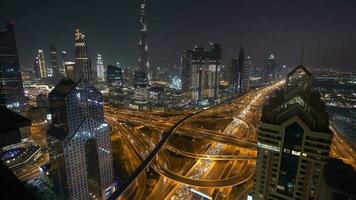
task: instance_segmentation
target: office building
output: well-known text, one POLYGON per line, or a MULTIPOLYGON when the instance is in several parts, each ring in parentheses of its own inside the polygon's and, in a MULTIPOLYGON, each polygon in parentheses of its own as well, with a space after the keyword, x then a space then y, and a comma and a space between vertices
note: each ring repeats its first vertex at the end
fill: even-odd
POLYGON ((321 179, 324 171, 324 166, 328 161, 331 142, 333 136, 329 128, 329 120, 327 112, 325 110, 325 105, 321 100, 319 93, 313 92, 312 87, 312 83, 313 75, 302 66, 299 66, 288 74, 284 88, 281 90, 277 90, 275 96, 269 97, 269 103, 263 107, 262 113, 261 122, 257 130, 258 134, 258 154, 255 175, 255 182, 254 195, 255 199, 279 199, 290 200, 319 199, 321 179))
POLYGON ((68 60, 68 56, 66 51, 62 51, 61 55, 62 59, 62 64, 60 70, 60 71, 64 76, 65 74, 65 62, 69 61, 68 60))
POLYGON ((214 43, 210 43, 212 48, 208 51, 201 47, 195 47, 192 52, 191 61, 186 63, 191 63, 191 78, 192 98, 195 103, 204 104, 213 103, 218 97, 219 92, 218 87, 219 80, 218 79, 218 74, 220 70, 221 58, 221 45, 214 43))
POLYGON ((0 30, 0 93, 6 101, 6 106, 9 108, 22 108, 25 104, 23 85, 20 68, 19 61, 16 44, 14 29, 14 23, 10 22, 4 28, 0 30))
POLYGON ((103 95, 94 87, 90 78, 92 73, 91 70, 90 62, 87 56, 87 49, 85 43, 85 37, 77 29, 75 42, 76 52, 76 63, 75 67, 80 67, 76 77, 79 81, 76 82, 70 79, 63 78, 49 94, 49 109, 51 113, 52 122, 48 131, 48 142, 51 166, 50 175, 53 180, 55 191, 60 194, 62 199, 69 199, 73 200, 82 199, 107 199, 110 195, 112 191, 113 173, 113 161, 111 147, 110 126, 105 122, 104 118, 103 95))
POLYGON ((102 55, 100 54, 98 54, 97 57, 96 69, 97 75, 97 81, 100 82, 104 82, 106 77, 106 71, 102 57, 102 55))
POLYGON ((118 88, 122 87, 123 83, 122 74, 123 76, 122 69, 117 66, 112 65, 108 65, 107 68, 107 84, 109 88, 118 88))
POLYGON ((267 83, 268 83, 276 79, 277 66, 277 62, 275 57, 272 53, 267 60, 266 60, 264 68, 264 82, 267 83))
POLYGON ((56 85, 63 77, 63 76, 60 72, 60 71, 57 58, 57 51, 55 45, 50 45, 50 56, 52 71, 53 72, 52 81, 53 85, 56 85))
POLYGON ((79 29, 76 29, 75 36, 75 66, 74 70, 75 74, 75 79, 73 80, 77 81, 82 78, 83 83, 87 84, 91 84, 93 82, 94 76, 93 71, 95 71, 91 69, 91 64, 89 56, 88 58, 88 53, 85 35, 81 33, 79 29))
POLYGON ((134 87, 137 88, 143 88, 148 87, 148 80, 145 72, 141 70, 135 70, 133 75, 134 87))
POLYGON ((146 0, 143 0, 140 5, 140 10, 139 29, 139 40, 138 47, 139 53, 138 64, 140 72, 146 76, 147 76, 147 81, 150 81, 151 76, 150 71, 149 58, 148 39, 147 40, 148 32, 148 31, 146 19, 146 7, 147 5, 146 0))
POLYGON ((75 75, 75 69, 74 71, 75 66, 75 62, 70 61, 66 61, 64 64, 64 73, 66 78, 68 79, 75 80, 76 76, 75 75))
POLYGON ((232 59, 230 67, 231 71, 230 76, 231 76, 230 81, 230 86, 234 92, 245 92, 248 90, 249 86, 249 67, 246 63, 245 55, 243 47, 240 47, 240 51, 238 57, 233 59, 232 59))
POLYGON ((181 58, 181 70, 182 90, 183 91, 185 92, 190 91, 191 87, 192 79, 192 64, 194 51, 190 50, 185 50, 181 58))
POLYGON ((43 50, 41 49, 40 48, 37 52, 37 55, 35 61, 35 66, 34 71, 35 69, 35 74, 37 74, 37 78, 46 79, 48 77, 46 64, 43 50))

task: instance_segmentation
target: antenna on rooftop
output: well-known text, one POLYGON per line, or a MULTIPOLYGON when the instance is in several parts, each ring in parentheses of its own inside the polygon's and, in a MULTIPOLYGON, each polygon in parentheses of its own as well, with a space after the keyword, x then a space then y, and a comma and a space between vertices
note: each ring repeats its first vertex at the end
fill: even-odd
POLYGON ((301 57, 300 61, 300 65, 303 65, 304 59, 304 46, 302 46, 301 57))

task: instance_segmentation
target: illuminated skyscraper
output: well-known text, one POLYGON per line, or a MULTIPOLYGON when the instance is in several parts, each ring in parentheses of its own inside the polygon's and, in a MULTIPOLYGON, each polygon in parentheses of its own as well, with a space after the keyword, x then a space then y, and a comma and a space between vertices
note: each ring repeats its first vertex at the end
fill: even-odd
POLYGON ((218 97, 219 92, 218 87, 219 80, 218 79, 218 74, 220 70, 221 58, 221 45, 214 43, 210 43, 212 48, 208 51, 201 47, 196 47, 193 49, 192 60, 188 62, 191 63, 191 69, 192 75, 191 73, 192 95, 193 101, 203 104, 210 103, 214 102, 218 97))
POLYGON ((10 22, 12 23, 8 23, 6 27, 0 30, 0 91, 0 95, 4 98, 6 102, 6 106, 9 108, 14 108, 23 106, 25 103, 23 86, 18 56, 15 37, 14 28, 14 23, 10 22))
POLYGON ((37 53, 35 64, 35 72, 36 70, 39 75, 39 78, 46 78, 48 77, 46 63, 45 64, 45 59, 44 54, 42 49, 39 49, 37 53))
POLYGON ((190 90, 191 89, 192 79, 192 67, 193 55, 194 51, 190 50, 185 50, 181 58, 181 68, 182 72, 181 73, 182 87, 182 91, 186 92, 190 90))
POLYGON ((276 76, 277 64, 277 62, 274 55, 272 53, 267 60, 266 59, 264 74, 264 80, 267 84, 268 83, 272 81, 275 80, 276 76))
POLYGON ((84 84, 91 84, 93 81, 94 76, 93 75, 93 71, 91 68, 91 64, 90 59, 88 56, 88 52, 87 48, 85 35, 81 33, 79 29, 76 29, 75 36, 75 74, 76 78, 75 81, 78 81, 80 78, 84 84))
POLYGON ((312 91, 312 76, 303 66, 299 66, 288 75, 283 90, 277 90, 275 96, 271 97, 268 104, 263 107, 261 122, 257 130, 258 134, 258 153, 255 177, 256 184, 254 190, 254 195, 256 200, 275 199, 294 200, 315 199, 319 199, 321 178, 323 175, 324 167, 328 160, 331 142, 333 136, 329 128, 329 120, 327 112, 325 110, 325 103, 321 101, 320 94, 312 91))
POLYGON ((60 72, 60 71, 57 58, 57 51, 55 45, 50 45, 50 56, 52 68, 53 74, 52 81, 53 79, 53 84, 56 85, 60 80, 63 76, 60 72))
POLYGON ((65 76, 68 79, 75 80, 75 72, 74 70, 75 66, 75 62, 70 61, 66 61, 64 64, 65 76))
POLYGON ((145 78, 149 81, 151 77, 150 70, 149 60, 148 39, 147 41, 148 32, 146 20, 146 0, 142 0, 144 1, 140 4, 140 12, 139 31, 139 44, 138 42, 139 56, 138 61, 139 69, 137 69, 143 72, 147 78, 145 78))
POLYGON ((98 54, 97 57, 96 69, 97 75, 97 81, 99 81, 100 82, 105 81, 106 71, 103 61, 101 54, 98 54))
MULTIPOLYGON (((60 71, 64 76, 65 74, 65 62, 69 61, 68 60, 67 52, 66 51, 62 51, 61 55, 62 59, 62 67, 61 65, 60 71)), ((72 80, 74 80, 73 78, 72 80)))
POLYGON ((122 69, 120 67, 112 65, 108 65, 107 68, 107 84, 110 89, 119 88, 123 85, 123 79, 122 74, 123 76, 122 69))
POLYGON ((239 89, 240 92, 244 92, 248 91, 249 87, 249 67, 246 62, 245 54, 244 49, 243 47, 240 47, 239 57, 238 64, 239 62, 239 67, 241 70, 240 78, 239 89))
POLYGON ((76 60, 75 67, 79 68, 76 74, 77 82, 66 78, 62 79, 57 85, 49 94, 49 107, 52 117, 52 123, 48 131, 48 144, 50 151, 50 158, 51 168, 50 173, 54 183, 55 190, 61 195, 62 199, 69 199, 73 200, 82 199, 106 199, 112 193, 113 171, 113 161, 111 149, 110 126, 105 122, 104 117, 103 96, 93 85, 91 78, 91 71, 90 62, 87 56, 87 49, 85 43, 85 37, 77 29, 75 42, 76 52, 76 60))

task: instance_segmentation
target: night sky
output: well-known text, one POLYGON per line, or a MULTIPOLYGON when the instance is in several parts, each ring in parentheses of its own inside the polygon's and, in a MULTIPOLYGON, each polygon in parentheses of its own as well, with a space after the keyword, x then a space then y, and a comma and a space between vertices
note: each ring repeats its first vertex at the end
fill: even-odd
MULTIPOLYGON (((260 64, 267 58, 269 53, 274 53, 279 63, 294 66, 299 64, 301 48, 305 45, 305 65, 326 66, 356 70, 356 0, 350 0, 210 0, 148 0, 147 16, 149 32, 149 43, 151 66, 162 65, 166 59, 172 64, 179 63, 181 52, 185 49, 192 49, 196 44, 207 48, 210 40, 223 44, 223 60, 226 64, 230 59, 238 54, 239 46, 245 47, 247 55, 251 56, 255 64, 260 64)), ((139 6, 140 0, 103 0, 99 1, 73 0, 1 0, 0 7, 0 22, 2 27, 9 20, 14 20, 21 65, 31 66, 37 49, 44 49, 48 59, 49 45, 52 43, 56 45, 58 51, 65 50, 73 57, 74 42, 73 35, 75 28, 79 27, 86 35, 92 63, 96 63, 96 53, 103 53, 104 64, 113 64, 119 61, 125 66, 135 65, 137 61, 137 54, 139 6)))

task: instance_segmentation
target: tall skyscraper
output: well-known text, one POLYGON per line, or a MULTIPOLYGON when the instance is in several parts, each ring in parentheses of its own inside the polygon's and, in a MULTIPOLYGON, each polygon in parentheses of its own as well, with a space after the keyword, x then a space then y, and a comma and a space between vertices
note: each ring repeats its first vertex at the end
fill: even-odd
POLYGON ((58 63, 57 56, 57 51, 55 45, 50 45, 50 55, 51 63, 53 74, 52 81, 55 86, 58 82, 59 82, 62 77, 63 79, 63 75, 61 75, 58 63))
POLYGON ((186 62, 191 64, 191 77, 192 97, 194 102, 203 104, 210 103, 214 102, 218 97, 219 90, 218 89, 219 78, 218 74, 220 70, 221 58, 221 45, 214 43, 210 43, 212 48, 208 51, 201 47, 195 47, 192 52, 191 61, 186 62))
POLYGON ((111 149, 111 145, 110 128, 104 119, 103 96, 93 85, 90 80, 91 70, 89 59, 87 57, 87 52, 84 37, 77 29, 75 44, 76 48, 76 67, 82 67, 78 74, 78 83, 64 77, 58 84, 49 94, 49 106, 52 117, 52 123, 48 131, 48 144, 50 151, 50 158, 51 168, 50 173, 54 183, 54 187, 57 192, 62 195, 62 199, 69 199, 73 200, 82 199, 107 199, 112 192, 113 174, 113 161, 111 149))
POLYGON ((243 47, 240 47, 240 51, 238 57, 231 60, 230 69, 230 86, 233 90, 235 92, 245 92, 248 90, 249 84, 249 67, 246 63, 245 55, 243 47))
POLYGON ((146 20, 146 0, 143 0, 140 5, 140 12, 139 31, 139 44, 138 42, 139 56, 138 61, 139 69, 137 69, 143 72, 147 78, 145 78, 149 81, 151 77, 150 70, 149 60, 148 39, 147 40, 148 32, 146 20))
POLYGON ((246 61, 244 49, 243 47, 240 47, 240 49, 238 61, 239 65, 239 69, 241 69, 240 80, 239 86, 239 90, 240 92, 244 92, 248 91, 249 87, 249 68, 247 64, 246 66, 246 61))
POLYGON ((122 74, 123 76, 122 69, 117 66, 112 65, 108 65, 107 68, 107 83, 109 88, 118 88, 122 86, 123 84, 123 79, 122 74))
POLYGON ((97 81, 101 82, 105 81, 106 71, 103 60, 101 54, 98 54, 97 57, 96 69, 97 75, 97 81))
POLYGON ((3 97, 6 101, 6 106, 9 108, 23 107, 25 103, 23 86, 20 68, 17 50, 14 29, 14 23, 10 22, 4 28, 0 30, 0 92, 3 97))
POLYGON ((79 29, 76 29, 75 36, 75 70, 76 80, 74 81, 77 81, 82 78, 82 82, 86 84, 91 84, 93 81, 94 76, 93 75, 93 71, 91 68, 91 64, 90 59, 88 56, 88 52, 87 48, 85 35, 81 33, 79 29))
POLYGON ((181 73, 182 87, 182 91, 186 92, 190 90, 191 89, 192 79, 192 67, 193 55, 194 51, 190 50, 185 50, 181 58, 181 68, 182 72, 181 73))
POLYGON ((37 55, 35 61, 35 73, 39 75, 38 79, 39 78, 46 78, 48 77, 46 64, 43 50, 41 49, 40 49, 37 51, 37 55))
MULTIPOLYGON (((68 60, 68 56, 66 51, 62 51, 61 55, 62 61, 62 65, 60 69, 61 72, 64 76, 65 74, 65 62, 69 61, 68 60)), ((73 78, 72 80, 74 80, 73 78)))
POLYGON ((272 53, 266 61, 265 66, 264 80, 266 84, 276 79, 277 62, 275 57, 272 53))
POLYGON ((329 128, 329 121, 327 112, 325 110, 325 103, 321 101, 320 94, 312 91, 312 76, 303 66, 299 66, 288 74, 284 88, 281 90, 277 90, 275 96, 271 97, 268 104, 263 107, 261 122, 258 128, 258 155, 255 176, 256 185, 254 189, 254 195, 256 200, 275 199, 295 200, 314 199, 318 199, 321 180, 324 170, 324 166, 328 161, 331 142, 333 136, 329 128))
POLYGON ((75 62, 70 61, 66 61, 64 64, 65 76, 67 79, 75 80, 76 76, 75 75, 75 62))

